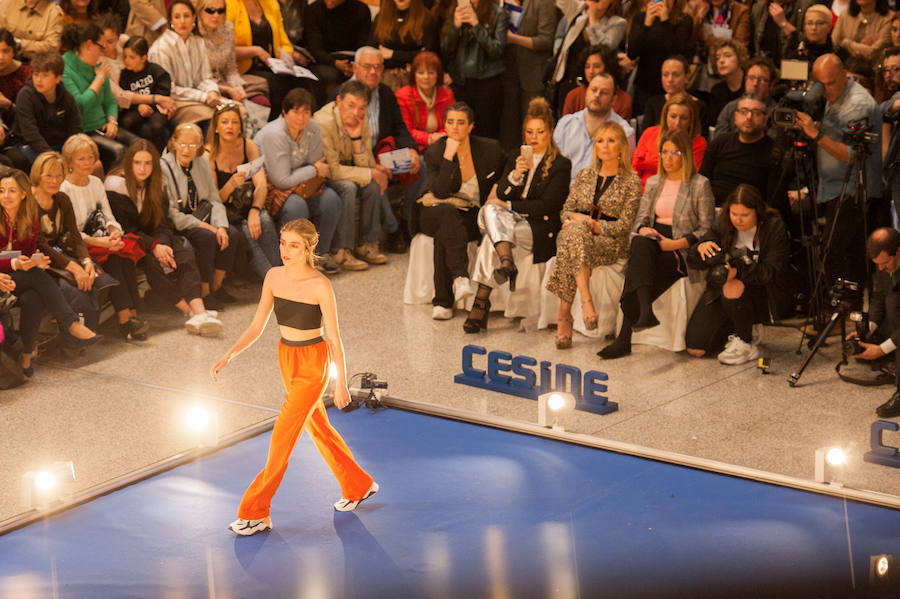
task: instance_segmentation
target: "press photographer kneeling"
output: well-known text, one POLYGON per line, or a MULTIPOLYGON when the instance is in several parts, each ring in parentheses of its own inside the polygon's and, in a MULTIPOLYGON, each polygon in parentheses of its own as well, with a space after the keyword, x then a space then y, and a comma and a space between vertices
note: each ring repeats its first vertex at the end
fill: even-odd
MULTIPOLYGON (((900 352, 895 351, 900 343, 900 232, 892 228, 879 228, 869 236, 866 248, 867 255, 877 267, 878 272, 873 275, 873 287, 869 305, 870 332, 866 341, 859 340, 858 344, 862 351, 852 356, 859 360, 876 360, 894 351, 895 365, 900 358, 900 352)), ((876 409, 876 413, 879 417, 888 418, 900 415, 900 373, 894 378, 897 388, 889 400, 876 409)), ((852 339, 857 337, 857 332, 852 332, 846 338, 852 339)))
POLYGON ((724 364, 737 365, 756 359, 758 355, 757 342, 753 334, 754 324, 767 322, 779 301, 779 279, 788 262, 789 247, 785 228, 777 214, 770 213, 759 191, 751 185, 742 184, 735 188, 727 197, 721 209, 717 225, 707 238, 696 245, 688 254, 688 264, 694 268, 708 269, 707 289, 694 311, 688 324, 685 339, 689 354, 698 358, 718 350, 718 361, 724 364))

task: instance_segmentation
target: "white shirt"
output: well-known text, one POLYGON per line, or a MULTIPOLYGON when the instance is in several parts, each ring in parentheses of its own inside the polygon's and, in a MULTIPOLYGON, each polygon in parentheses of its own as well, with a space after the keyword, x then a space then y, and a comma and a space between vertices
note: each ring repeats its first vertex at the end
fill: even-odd
MULTIPOLYGON (((106 219, 107 225, 115 227, 122 231, 122 226, 116 221, 108 201, 104 184, 96 177, 90 174, 87 186, 77 186, 66 179, 61 185, 60 191, 68 195, 71 201, 78 229, 82 230, 88 217, 95 208, 100 207, 106 219)), ((82 232, 82 238, 89 236, 82 232)))

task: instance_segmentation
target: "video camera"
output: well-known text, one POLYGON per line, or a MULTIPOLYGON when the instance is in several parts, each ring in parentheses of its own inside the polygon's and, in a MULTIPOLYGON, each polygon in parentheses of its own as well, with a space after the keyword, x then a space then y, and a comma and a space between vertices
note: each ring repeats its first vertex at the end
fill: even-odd
POLYGON ((776 126, 799 132, 800 128, 796 121, 798 111, 808 114, 815 121, 821 121, 823 117, 826 103, 824 96, 824 86, 821 82, 815 81, 806 83, 796 89, 774 89, 771 96, 779 102, 773 113, 773 120, 776 126))
POLYGON ((868 118, 864 117, 847 123, 847 129, 842 138, 842 142, 849 145, 858 144, 866 144, 877 143, 880 138, 878 133, 874 132, 873 128, 868 118))

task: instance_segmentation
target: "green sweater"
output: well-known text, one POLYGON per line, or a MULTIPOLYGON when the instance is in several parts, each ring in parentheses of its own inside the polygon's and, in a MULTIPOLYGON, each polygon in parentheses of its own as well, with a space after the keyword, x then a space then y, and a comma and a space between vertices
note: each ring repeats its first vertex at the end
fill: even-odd
POLYGON ((117 117, 118 109, 116 101, 112 93, 108 78, 103 84, 99 95, 95 94, 89 87, 94 79, 95 74, 92 66, 79 59, 71 50, 62 55, 65 65, 62 81, 68 91, 74 96, 82 117, 83 130, 88 133, 99 129, 106 124, 108 116, 117 117))

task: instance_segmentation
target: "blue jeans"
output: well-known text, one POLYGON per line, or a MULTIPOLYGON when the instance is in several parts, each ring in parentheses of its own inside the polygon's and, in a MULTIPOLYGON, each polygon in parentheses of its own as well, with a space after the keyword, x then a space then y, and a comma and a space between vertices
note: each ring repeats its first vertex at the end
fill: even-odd
POLYGON ((377 244, 380 236, 381 228, 381 216, 385 207, 390 210, 386 197, 382 197, 378 184, 372 181, 363 187, 349 180, 328 180, 328 186, 338 194, 342 204, 339 226, 334 241, 333 250, 346 249, 351 249, 363 244, 377 244), (356 233, 356 223, 357 205, 359 209, 358 237, 356 233))
POLYGON ((282 265, 279 249, 279 233, 278 228, 272 218, 264 208, 260 213, 260 227, 261 231, 258 239, 253 239, 250 233, 248 222, 245 218, 241 223, 241 230, 251 249, 250 265, 257 274, 264 278, 270 268, 282 265))
POLYGON ((325 187, 321 195, 305 199, 297 194, 290 194, 276 216, 281 227, 292 220, 299 218, 305 218, 310 220, 314 223, 319 234, 319 241, 315 252, 321 255, 332 251, 332 245, 342 210, 342 204, 341 199, 333 189, 325 187))

